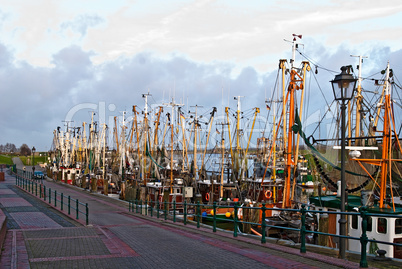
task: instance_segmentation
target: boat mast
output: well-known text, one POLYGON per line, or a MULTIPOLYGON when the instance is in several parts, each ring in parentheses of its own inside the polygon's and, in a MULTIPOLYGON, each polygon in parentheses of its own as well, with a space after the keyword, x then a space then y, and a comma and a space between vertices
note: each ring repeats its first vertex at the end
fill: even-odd
POLYGON ((195 114, 194 119, 194 138, 193 155, 193 167, 194 171, 193 171, 195 178, 197 175, 197 169, 198 171, 197 162, 197 134, 199 122, 198 123, 197 108, 199 107, 203 107, 201 106, 196 105, 190 107, 195 107, 195 112, 190 112, 193 114, 195 114))
MULTIPOLYGON (((289 99, 289 118, 287 132, 288 130, 287 139, 287 143, 284 148, 286 156, 285 161, 286 159, 286 176, 284 190, 284 202, 282 206, 285 208, 289 208, 291 205, 291 198, 290 196, 292 172, 291 168, 295 163, 296 156, 293 156, 294 160, 292 160, 293 142, 293 134, 292 127, 294 123, 295 119, 295 108, 296 103, 295 96, 296 90, 303 88, 303 81, 294 66, 296 50, 299 44, 296 41, 296 37, 301 38, 301 35, 293 35, 294 37, 292 43, 292 57, 291 61, 290 82, 288 89, 289 99)), ((284 101, 284 106, 286 104, 284 101)))
POLYGON ((204 152, 202 157, 202 161, 200 171, 201 173, 204 167, 204 162, 207 149, 209 141, 210 134, 211 130, 213 124, 214 116, 217 110, 216 107, 213 107, 213 109, 211 113, 211 117, 209 121, 209 128, 207 136, 206 144, 205 145, 204 152))
POLYGON ((147 154, 148 126, 148 96, 152 96, 151 95, 149 92, 145 94, 142 94, 142 96, 145 100, 144 115, 144 125, 143 129, 144 145, 143 163, 142 170, 143 172, 141 173, 143 181, 143 184, 146 185, 146 181, 147 175, 146 177, 147 169, 146 171, 147 163, 146 154, 147 154))
MULTIPOLYGON (((310 71, 310 67, 309 62, 303 60, 302 65, 303 65, 302 72, 301 96, 299 112, 299 119, 303 118, 302 117, 304 100, 304 95, 306 76, 306 72, 310 71)), ((298 164, 300 135, 298 131, 297 135, 296 150, 294 157, 294 163, 295 163, 294 167, 294 171, 293 173, 295 174, 298 164)), ((291 199, 293 200, 295 191, 296 181, 295 179, 293 182, 292 191, 292 195, 291 199)))
POLYGON ((170 194, 174 193, 173 192, 173 160, 174 142, 174 117, 175 107, 178 106, 183 106, 183 104, 178 104, 174 102, 173 97, 172 100, 170 103, 163 105, 167 105, 172 107, 172 111, 170 117, 171 138, 171 151, 170 170, 170 194))
POLYGON ((281 59, 279 65, 279 67, 282 71, 282 110, 283 138, 283 144, 282 142, 283 147, 280 148, 283 148, 283 150, 286 144, 286 126, 287 122, 286 111, 286 86, 285 82, 286 66, 287 60, 285 59, 281 59))
MULTIPOLYGON (((384 201, 386 197, 386 188, 387 184, 388 169, 392 168, 388 166, 389 156, 389 143, 391 142, 390 135, 391 135, 390 128, 391 127, 390 122, 390 95, 389 90, 390 92, 389 85, 389 62, 388 62, 386 71, 385 84, 385 94, 384 113, 384 124, 383 122, 384 128, 383 132, 382 151, 381 174, 380 197, 380 208, 384 208, 384 201)), ((392 189, 392 184, 390 186, 392 189)))
MULTIPOLYGON (((362 100, 363 98, 361 93, 362 89, 361 85, 362 79, 361 72, 362 74, 362 68, 363 58, 368 58, 367 56, 363 56, 359 55, 360 56, 351 55, 351 57, 359 57, 358 73, 358 77, 357 84, 355 100, 356 100, 356 113, 355 132, 355 136, 356 138, 360 137, 361 120, 362 100)), ((361 145, 361 143, 360 139, 356 139, 354 144, 361 145)), ((348 137, 351 137, 351 133, 350 136, 348 137)))

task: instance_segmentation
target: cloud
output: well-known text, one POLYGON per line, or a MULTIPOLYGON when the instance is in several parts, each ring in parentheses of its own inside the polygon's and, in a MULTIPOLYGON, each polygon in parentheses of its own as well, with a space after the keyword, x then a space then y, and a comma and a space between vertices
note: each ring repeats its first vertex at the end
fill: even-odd
MULTIPOLYGON (((250 118, 252 108, 257 107, 261 108, 261 117, 266 118, 265 99, 275 98, 274 91, 281 91, 281 86, 277 79, 277 70, 272 69, 262 73, 250 66, 237 70, 237 66, 230 62, 221 61, 197 62, 181 54, 168 54, 162 56, 158 53, 147 51, 105 62, 101 65, 93 62, 94 52, 85 50, 75 45, 63 48, 52 56, 52 67, 36 67, 24 61, 16 61, 13 53, 6 45, 0 44, 0 89, 2 96, 0 103, 0 124, 2 128, 0 144, 11 143, 18 145, 25 143, 32 145, 41 150, 49 149, 52 142, 52 132, 58 126, 63 126, 66 117, 74 121, 71 126, 81 126, 83 121, 90 122, 90 111, 96 110, 101 118, 109 124, 110 117, 121 116, 121 111, 127 111, 129 117, 133 105, 137 105, 140 112, 144 107, 144 100, 141 95, 149 91, 151 95, 148 100, 150 105, 155 106, 170 102, 174 98, 175 102, 185 104, 185 112, 194 111, 193 105, 203 106, 198 113, 208 115, 214 105, 218 109, 218 115, 222 115, 224 106, 236 110, 236 102, 232 96, 242 95, 242 110, 246 111, 244 115, 245 119, 250 118)), ((312 66, 306 86, 305 112, 306 118, 313 119, 308 115, 320 115, 317 111, 332 103, 333 97, 330 81, 339 71, 340 66, 352 64, 356 67, 357 58, 351 58, 352 51, 346 46, 341 46, 335 51, 329 50, 321 43, 306 39, 306 50, 301 49, 302 55, 297 54, 297 63, 309 59, 312 66), (314 65, 319 65, 318 74, 314 73, 314 65)), ((392 59, 396 77, 400 72, 399 62, 402 58, 402 50, 393 51, 386 47, 361 52, 369 58, 364 62, 363 76, 367 77, 384 69, 387 59, 392 59)), ((364 85, 365 89, 372 89, 374 81, 366 80, 364 85)))
POLYGON ((80 33, 82 39, 85 35, 86 35, 89 28, 97 26, 106 21, 101 17, 97 15, 92 15, 84 14, 86 15, 82 15, 76 16, 73 20, 69 21, 61 22, 60 27, 62 31, 67 31, 65 30, 70 29, 74 32, 76 32, 80 33))

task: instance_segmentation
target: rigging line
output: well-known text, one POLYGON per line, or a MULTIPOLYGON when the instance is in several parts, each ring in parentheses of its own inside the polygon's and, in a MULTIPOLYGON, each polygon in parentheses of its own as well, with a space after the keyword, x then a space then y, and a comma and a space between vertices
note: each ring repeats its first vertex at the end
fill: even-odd
POLYGON ((309 80, 308 87, 304 87, 307 88, 308 94, 306 94, 307 98, 306 96, 306 103, 305 108, 306 106, 306 111, 304 115, 304 122, 306 121, 308 116, 307 116, 309 111, 310 97, 310 93, 309 95, 311 88, 311 82, 312 76, 309 76, 309 80))
MULTIPOLYGON (((279 68, 277 71, 277 75, 275 80, 275 84, 273 85, 275 85, 271 96, 271 108, 272 106, 272 102, 275 101, 275 97, 276 91, 278 88, 279 80, 278 80, 280 72, 279 68)), ((268 113, 269 115, 270 113, 270 109, 268 113)))
POLYGON ((327 99, 326 99, 321 87, 319 83, 318 82, 317 78, 313 73, 313 76, 321 93, 324 99, 327 106, 328 106, 328 102, 327 99))
POLYGON ((314 61, 309 57, 305 54, 301 52, 297 49, 297 50, 301 56, 308 60, 311 63, 315 66, 319 68, 329 72, 332 73, 339 73, 336 71, 334 71, 324 67, 320 65, 314 61))

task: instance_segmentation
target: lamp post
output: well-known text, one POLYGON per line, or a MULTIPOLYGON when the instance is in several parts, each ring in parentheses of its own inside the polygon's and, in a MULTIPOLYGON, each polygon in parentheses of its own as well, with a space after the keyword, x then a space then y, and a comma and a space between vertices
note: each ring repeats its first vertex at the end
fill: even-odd
POLYGON ((32 168, 34 174, 35 168, 34 159, 35 151, 36 151, 35 147, 32 147, 31 152, 32 150, 32 168))
MULTIPOLYGON (((335 76, 335 77, 331 82, 335 99, 337 101, 341 101, 341 188, 341 203, 340 208, 341 212, 345 212, 346 198, 345 166, 345 124, 345 116, 346 104, 353 96, 357 79, 354 78, 352 74, 349 73, 349 68, 346 66, 341 66, 341 73, 335 76)), ((345 238, 340 237, 339 244, 339 254, 340 258, 345 259, 346 249, 346 242, 345 238)), ((346 225, 347 221, 345 215, 341 215, 339 222, 339 228, 341 236, 346 236, 346 225)))

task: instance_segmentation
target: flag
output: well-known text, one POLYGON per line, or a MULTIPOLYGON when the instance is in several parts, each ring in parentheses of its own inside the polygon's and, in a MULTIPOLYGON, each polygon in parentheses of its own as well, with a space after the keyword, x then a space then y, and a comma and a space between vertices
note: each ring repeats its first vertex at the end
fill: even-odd
POLYGON ((270 107, 267 103, 266 106, 267 110, 270 110, 270 107))
POLYGON ((179 113, 180 115, 181 120, 183 120, 184 122, 185 118, 184 114, 180 111, 179 113))

